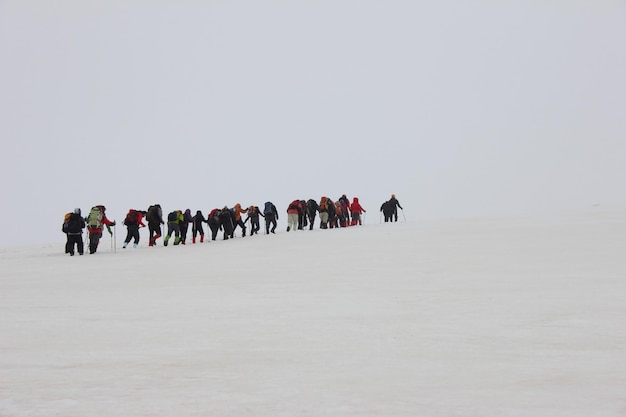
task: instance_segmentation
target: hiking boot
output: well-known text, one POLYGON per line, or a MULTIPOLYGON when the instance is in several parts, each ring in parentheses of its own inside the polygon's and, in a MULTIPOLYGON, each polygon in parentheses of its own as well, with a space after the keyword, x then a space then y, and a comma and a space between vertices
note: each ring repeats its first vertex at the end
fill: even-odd
POLYGON ((125 248, 127 247, 128 243, 126 242, 125 241, 122 247, 125 248))

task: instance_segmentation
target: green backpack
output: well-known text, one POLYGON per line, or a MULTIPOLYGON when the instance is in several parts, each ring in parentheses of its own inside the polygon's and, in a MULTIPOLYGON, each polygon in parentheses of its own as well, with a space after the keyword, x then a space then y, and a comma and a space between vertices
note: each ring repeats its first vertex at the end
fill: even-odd
POLYGON ((102 220, 103 216, 102 211, 99 207, 96 206, 91 209, 89 214, 87 218, 87 224, 89 228, 101 228, 102 224, 102 220))

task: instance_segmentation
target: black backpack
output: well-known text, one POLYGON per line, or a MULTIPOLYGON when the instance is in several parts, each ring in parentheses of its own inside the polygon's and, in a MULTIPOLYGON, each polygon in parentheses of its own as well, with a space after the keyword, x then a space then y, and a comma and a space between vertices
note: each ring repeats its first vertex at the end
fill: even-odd
POLYGON ((73 233, 71 234, 79 233, 81 232, 82 226, 82 217, 78 214, 74 213, 72 214, 71 214, 66 224, 67 225, 65 229, 67 233, 73 233))

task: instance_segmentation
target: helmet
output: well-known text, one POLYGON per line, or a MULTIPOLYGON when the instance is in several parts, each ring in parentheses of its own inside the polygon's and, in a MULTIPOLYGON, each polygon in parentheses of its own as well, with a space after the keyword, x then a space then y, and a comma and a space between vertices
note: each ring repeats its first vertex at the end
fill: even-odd
POLYGON ((79 208, 75 208, 74 211, 74 213, 80 215, 81 213, 81 209, 79 208))

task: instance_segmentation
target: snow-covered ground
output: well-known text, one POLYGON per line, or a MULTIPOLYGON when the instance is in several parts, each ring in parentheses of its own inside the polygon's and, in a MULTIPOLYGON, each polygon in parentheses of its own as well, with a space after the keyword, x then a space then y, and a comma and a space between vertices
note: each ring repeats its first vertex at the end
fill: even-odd
POLYGON ((585 417, 626 416, 626 213, 595 210, 555 216, 515 217, 367 225, 345 229, 286 232, 176 247, 147 248, 144 228, 140 248, 121 249, 123 229, 118 229, 117 253, 113 253, 106 235, 96 255, 64 256, 62 244, 1 250, 0 257, 0 417, 47 416, 79 417, 120 416, 474 416, 585 417))

